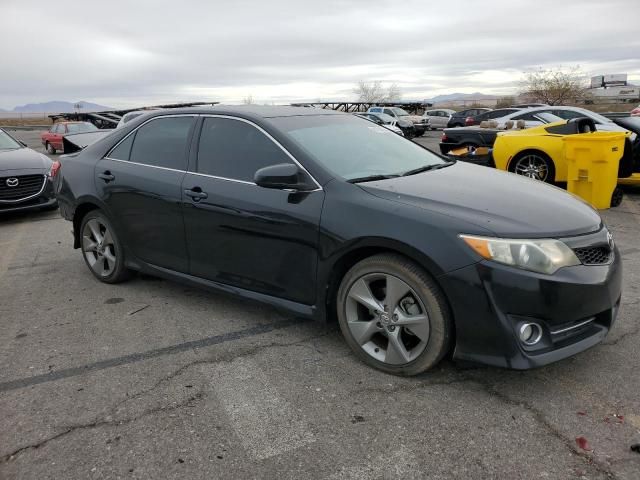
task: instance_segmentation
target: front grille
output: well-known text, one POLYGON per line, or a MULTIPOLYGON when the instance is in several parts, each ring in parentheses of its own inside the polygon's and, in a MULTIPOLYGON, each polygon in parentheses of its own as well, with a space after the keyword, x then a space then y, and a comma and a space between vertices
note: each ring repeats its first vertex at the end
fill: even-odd
POLYGON ((42 189, 45 179, 44 175, 41 174, 37 175, 24 175, 18 176, 0 177, 0 201, 19 201, 36 194, 42 189), (8 186, 7 180, 17 179, 18 183, 17 186, 13 187, 8 186))
POLYGON ((612 255, 612 251, 607 247, 599 246, 601 247, 597 247, 575 248, 574 251, 579 260, 585 265, 596 265, 609 263, 612 255))

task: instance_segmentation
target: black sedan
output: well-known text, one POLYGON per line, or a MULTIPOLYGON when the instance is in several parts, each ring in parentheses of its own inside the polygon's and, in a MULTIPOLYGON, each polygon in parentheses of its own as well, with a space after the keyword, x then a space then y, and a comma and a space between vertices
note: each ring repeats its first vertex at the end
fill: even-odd
POLYGON ((0 128, 0 214, 11 212, 27 210, 57 208, 57 202, 53 190, 52 179, 56 176, 60 163, 52 161, 46 156, 26 147, 26 145, 16 139, 4 130, 0 128))
POLYGON ((597 212, 564 191, 514 175, 459 162, 450 162, 382 127, 347 114, 332 111, 289 107, 221 107, 159 111, 144 115, 74 155, 64 157, 56 187, 63 217, 73 222, 74 241, 93 276, 106 283, 122 282, 135 270, 265 302, 297 315, 322 320, 337 318, 344 337, 357 356, 370 365, 392 374, 413 375, 431 368, 451 350, 453 358, 518 369, 540 366, 572 355, 602 342, 612 326, 620 303, 622 269, 619 251, 597 212), (517 192, 519 202, 508 201, 517 192))

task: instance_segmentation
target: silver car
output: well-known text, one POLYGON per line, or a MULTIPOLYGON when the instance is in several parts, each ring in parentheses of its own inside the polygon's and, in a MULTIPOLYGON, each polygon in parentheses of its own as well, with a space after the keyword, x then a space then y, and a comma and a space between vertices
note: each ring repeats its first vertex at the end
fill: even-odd
POLYGON ((441 128, 446 128, 451 116, 456 111, 449 109, 432 109, 424 112, 423 117, 429 119, 430 129, 441 128))

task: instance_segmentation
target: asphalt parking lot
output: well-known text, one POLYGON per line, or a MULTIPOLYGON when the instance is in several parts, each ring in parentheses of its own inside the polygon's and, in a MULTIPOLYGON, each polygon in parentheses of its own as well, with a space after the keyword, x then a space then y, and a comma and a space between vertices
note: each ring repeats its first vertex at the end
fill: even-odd
MULTIPOLYGON (((283 315, 270 308, 140 275, 121 285, 106 285, 95 280, 72 245, 71 226, 54 211, 0 217, 0 413, 0 478, 323 478, 334 479, 405 478, 640 479, 640 455, 629 448, 640 441, 640 318, 640 189, 630 189, 620 207, 602 212, 623 255, 625 284, 620 317, 604 343, 570 359, 537 370, 522 372, 458 365, 446 360, 435 370, 415 378, 398 378, 367 368, 351 354, 337 329, 283 315)), ((20 131, 15 135, 40 151, 39 132, 20 131)), ((419 142, 436 149, 440 132, 429 132, 419 142)))

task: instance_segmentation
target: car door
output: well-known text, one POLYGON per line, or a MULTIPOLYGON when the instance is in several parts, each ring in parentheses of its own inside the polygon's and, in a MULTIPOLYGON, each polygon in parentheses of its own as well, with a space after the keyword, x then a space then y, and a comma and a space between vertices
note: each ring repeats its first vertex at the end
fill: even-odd
POLYGON ((324 195, 320 187, 310 192, 296 192, 258 187, 253 180, 255 172, 262 167, 284 163, 297 163, 270 135, 256 125, 246 120, 221 116, 206 116, 202 120, 198 139, 190 160, 190 169, 183 182, 183 206, 191 275, 237 287, 310 305, 316 301, 316 270, 318 255, 319 224, 324 195))
POLYGON ((51 145, 57 150, 62 151, 63 149, 63 135, 66 134, 66 128, 67 130, 66 124, 59 123, 54 131, 50 141, 51 145))
POLYGON ((426 117, 429 121, 431 128, 441 128, 442 126, 441 121, 442 117, 439 116, 439 111, 429 111, 427 112, 426 113, 426 117))
POLYGON ((183 178, 186 172, 188 151, 196 120, 194 115, 172 115, 152 118, 129 134, 102 159, 96 164, 95 171, 97 192, 108 208, 110 217, 128 249, 139 259, 152 265, 184 273, 188 272, 188 264, 181 203, 183 178))

